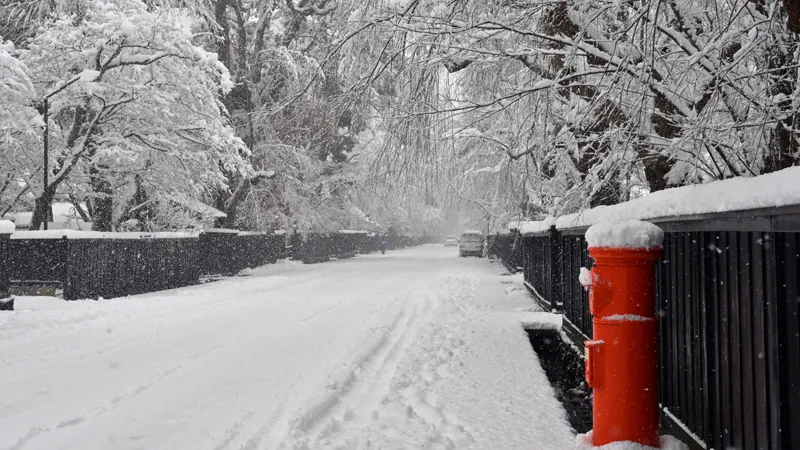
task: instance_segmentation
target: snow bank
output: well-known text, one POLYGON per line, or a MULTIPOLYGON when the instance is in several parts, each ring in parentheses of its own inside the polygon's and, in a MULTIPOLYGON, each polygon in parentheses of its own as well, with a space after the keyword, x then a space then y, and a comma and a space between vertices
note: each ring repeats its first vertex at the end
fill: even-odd
POLYGON ((10 234, 14 233, 15 229, 15 225, 12 221, 6 220, 0 220, 0 234, 10 234))
POLYGON ((369 233, 365 230, 339 230, 338 233, 343 234, 366 234, 369 233))
POLYGON ((593 280, 591 272, 588 268, 581 266, 579 276, 579 282, 587 291, 589 287, 593 285, 593 280))
MULTIPOLYGON (((575 442, 575 450, 653 450, 656 448, 628 441, 622 442, 616 442, 601 446, 596 447, 592 446, 592 430, 585 434, 577 434, 575 442)), ((660 438, 660 450, 688 450, 688 446, 672 436, 667 435, 660 438)))
POLYGON ((139 232, 103 232, 63 229, 59 230, 50 230, 18 231, 11 235, 11 239, 60 239, 64 238, 71 239, 140 239, 159 238, 163 239, 192 238, 197 238, 198 234, 192 231, 178 232, 155 232, 151 233, 139 232))
POLYGON ((563 316, 564 315, 544 312, 524 312, 519 314, 519 320, 524 330, 562 330, 563 316))
POLYGON ((560 229, 586 227, 602 221, 618 221, 632 219, 640 220, 747 210, 751 209, 779 207, 800 204, 800 167, 792 167, 780 171, 752 178, 742 177, 718 181, 700 185, 694 185, 660 191, 618 205, 598 207, 573 214, 560 217, 556 220, 556 227, 560 229))
POLYGON ((592 226, 587 230, 585 238, 589 247, 630 248, 630 249, 653 248, 658 248, 662 247, 664 233, 659 227, 650 223, 637 220, 628 220, 620 222, 616 222, 602 221, 592 226))

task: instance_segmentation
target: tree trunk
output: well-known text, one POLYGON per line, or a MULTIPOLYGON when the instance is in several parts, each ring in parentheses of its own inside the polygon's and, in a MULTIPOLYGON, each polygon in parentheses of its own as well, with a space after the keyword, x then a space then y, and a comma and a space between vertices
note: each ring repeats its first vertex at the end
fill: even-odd
POLYGON ((92 230, 109 232, 113 230, 113 192, 111 184, 105 177, 101 171, 108 167, 93 165, 90 170, 90 182, 94 195, 89 206, 92 219, 92 230))
POLYGON ((35 200, 35 207, 32 219, 31 226, 31 230, 39 230, 45 221, 49 222, 53 222, 52 203, 56 189, 47 189, 44 193, 35 200))

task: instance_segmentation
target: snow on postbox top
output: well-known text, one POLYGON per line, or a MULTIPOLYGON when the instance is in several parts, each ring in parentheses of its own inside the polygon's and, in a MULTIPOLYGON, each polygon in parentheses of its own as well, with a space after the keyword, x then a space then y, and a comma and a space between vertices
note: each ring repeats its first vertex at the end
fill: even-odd
POLYGON ((652 223, 635 220, 628 220, 626 221, 616 222, 602 221, 590 227, 585 234, 585 238, 589 247, 619 248, 632 249, 641 249, 662 248, 664 234, 662 229, 652 223))
POLYGON ((0 234, 13 234, 15 231, 15 225, 12 221, 8 220, 0 220, 0 234))

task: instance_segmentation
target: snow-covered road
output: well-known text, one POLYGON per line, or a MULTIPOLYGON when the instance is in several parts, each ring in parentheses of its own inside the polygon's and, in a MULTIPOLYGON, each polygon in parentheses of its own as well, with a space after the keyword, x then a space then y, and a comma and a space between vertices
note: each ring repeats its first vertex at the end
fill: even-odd
POLYGON ((574 447, 574 437, 519 324, 519 309, 532 306, 517 277, 500 276, 500 266, 485 260, 457 258, 455 249, 425 247, 314 265, 281 262, 258 269, 250 276, 154 294, 103 301, 64 302, 38 298, 18 298, 18 311, 0 315, 0 449, 358 449, 513 448, 564 449, 574 447))

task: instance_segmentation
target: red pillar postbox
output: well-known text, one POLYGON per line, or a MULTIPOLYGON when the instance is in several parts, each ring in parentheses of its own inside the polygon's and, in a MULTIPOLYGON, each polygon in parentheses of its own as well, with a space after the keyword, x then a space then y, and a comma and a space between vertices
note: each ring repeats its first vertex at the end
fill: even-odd
POLYGON ((595 261, 591 272, 590 299, 590 311, 593 315, 593 340, 586 341, 586 379, 593 392, 593 446, 600 446, 619 441, 629 441, 659 448, 658 421, 657 325, 655 314, 655 265, 662 252, 661 248, 642 249, 589 247, 589 256, 595 261))

